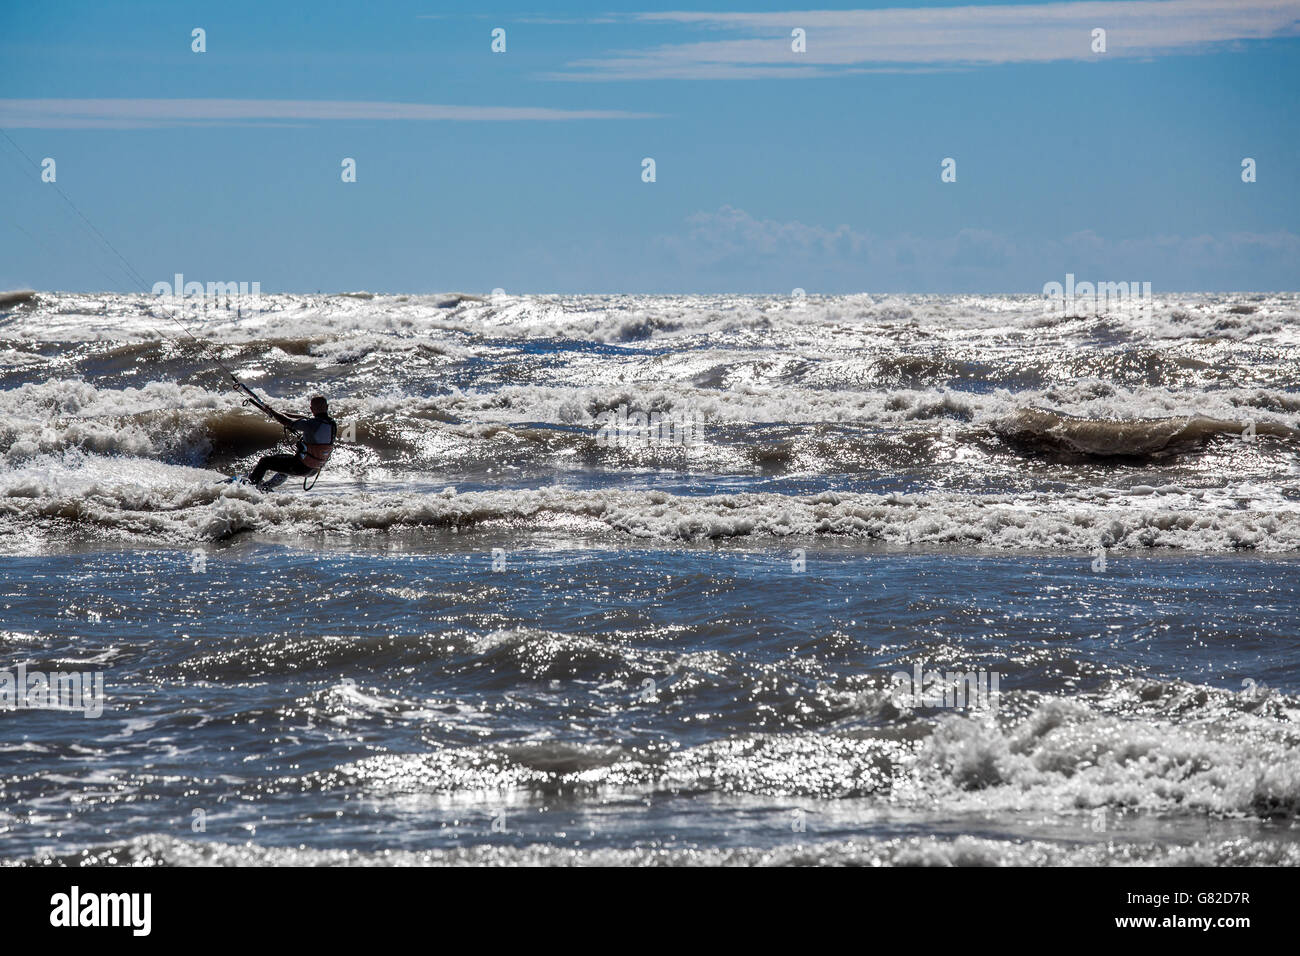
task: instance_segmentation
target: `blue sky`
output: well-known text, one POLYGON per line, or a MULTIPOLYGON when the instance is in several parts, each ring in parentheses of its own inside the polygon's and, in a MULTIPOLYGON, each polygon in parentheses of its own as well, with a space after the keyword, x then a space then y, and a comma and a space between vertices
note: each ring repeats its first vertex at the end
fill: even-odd
MULTIPOLYGON (((816 12, 770 3, 709 3, 707 14, 651 11, 642 3, 492 4, 405 2, 288 4, 235 2, 5 4, 0 11, 0 126, 32 160, 56 159, 58 186, 151 284, 180 272, 199 281, 260 281, 264 291, 753 292, 1037 292, 1050 280, 1150 281, 1156 291, 1300 289, 1297 92, 1300 88, 1300 0, 1096 0, 1088 2, 821 4, 816 12), (357 160, 357 183, 341 182, 342 158, 357 160), (943 158, 957 160, 957 182, 940 182, 943 158), (1241 182, 1242 158, 1256 159, 1257 182, 1241 182), (806 53, 791 51, 791 29, 806 30, 806 53), (191 52, 193 28, 206 30, 207 52, 191 52), (1092 29, 1106 29, 1106 53, 1092 52, 1092 29), (642 182, 642 158, 655 159, 657 182, 642 182), (490 51, 495 27, 506 30, 506 53, 490 51)), ((124 270, 9 142, 0 137, 0 184, 7 220, 0 229, 0 288, 132 289, 124 270)))

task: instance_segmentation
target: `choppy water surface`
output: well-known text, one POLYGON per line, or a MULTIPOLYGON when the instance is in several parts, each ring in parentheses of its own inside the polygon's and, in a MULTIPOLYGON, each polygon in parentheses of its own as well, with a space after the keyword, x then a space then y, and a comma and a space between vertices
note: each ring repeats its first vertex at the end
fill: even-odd
POLYGON ((1296 296, 1160 296, 1146 315, 1049 316, 1029 297, 861 297, 807 300, 713 297, 269 297, 257 313, 210 309, 193 324, 249 383, 287 408, 322 390, 352 437, 315 488, 262 493, 214 483, 273 449, 281 433, 239 402, 198 348, 158 337, 179 332, 142 296, 39 295, 0 314, 0 670, 101 674, 104 714, 25 709, 0 713, 0 854, 6 861, 651 863, 1296 863, 1300 777, 1297 617, 1296 296), (993 707, 932 706, 900 693, 894 674, 995 674, 993 707), (693 424, 691 444, 604 441, 599 429, 622 412, 693 424))

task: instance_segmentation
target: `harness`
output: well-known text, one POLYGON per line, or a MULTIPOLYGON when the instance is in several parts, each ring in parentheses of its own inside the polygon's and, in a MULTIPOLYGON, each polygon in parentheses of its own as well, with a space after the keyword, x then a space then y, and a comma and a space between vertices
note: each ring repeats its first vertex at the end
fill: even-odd
POLYGON ((319 478, 320 470, 316 468, 316 470, 303 477, 303 490, 309 492, 319 478), (310 478, 310 484, 307 482, 310 478))
POLYGON ((328 462, 333 452, 333 443, 325 444, 307 443, 301 439, 298 443, 297 455, 300 461, 319 472, 328 462))
POLYGON ((305 476, 303 480, 303 487, 305 491, 313 487, 321 471, 329 461, 334 447, 333 440, 337 433, 337 425, 331 417, 324 420, 330 427, 330 443, 308 443, 304 438, 297 441, 296 454, 300 462, 312 469, 311 473, 305 476))

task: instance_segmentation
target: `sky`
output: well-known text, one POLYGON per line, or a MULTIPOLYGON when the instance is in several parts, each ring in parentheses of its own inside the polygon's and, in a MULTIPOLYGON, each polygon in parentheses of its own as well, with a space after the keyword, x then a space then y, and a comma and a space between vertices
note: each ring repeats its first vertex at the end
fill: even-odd
POLYGON ((1300 290, 1300 123, 1300 0, 1101 0, 980 4, 897 0, 792 10, 782 3, 701 1, 708 11, 654 10, 639 2, 428 2, 163 2, 0 4, 0 63, 0 288, 128 292, 182 273, 188 281, 259 282, 263 292, 754 293, 1035 293, 1069 273, 1084 281, 1150 281, 1154 292, 1300 290), (343 182, 343 160, 355 160, 355 182, 343 182), (54 160, 55 183, 41 181, 45 159, 54 160), (1243 182, 1244 159, 1254 159, 1255 182, 1243 182), (504 30, 504 52, 493 52, 493 30, 504 30), (194 52, 193 30, 204 30, 205 51, 194 52))

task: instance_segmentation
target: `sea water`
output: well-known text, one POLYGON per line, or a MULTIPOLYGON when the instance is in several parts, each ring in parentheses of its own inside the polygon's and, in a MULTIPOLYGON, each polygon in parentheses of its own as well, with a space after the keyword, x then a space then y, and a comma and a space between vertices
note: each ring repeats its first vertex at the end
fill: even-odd
POLYGON ((312 863, 1300 863, 1300 652, 1296 634, 1300 485, 1296 464, 1296 295, 1158 295, 1142 314, 1059 314, 1031 296, 262 296, 256 311, 214 306, 185 314, 186 325, 277 408, 304 414, 311 394, 326 394, 344 439, 311 492, 294 479, 269 494, 219 481, 277 450, 282 430, 242 403, 206 351, 147 296, 43 294, 5 306, 0 322, 0 856, 7 862, 312 863))

